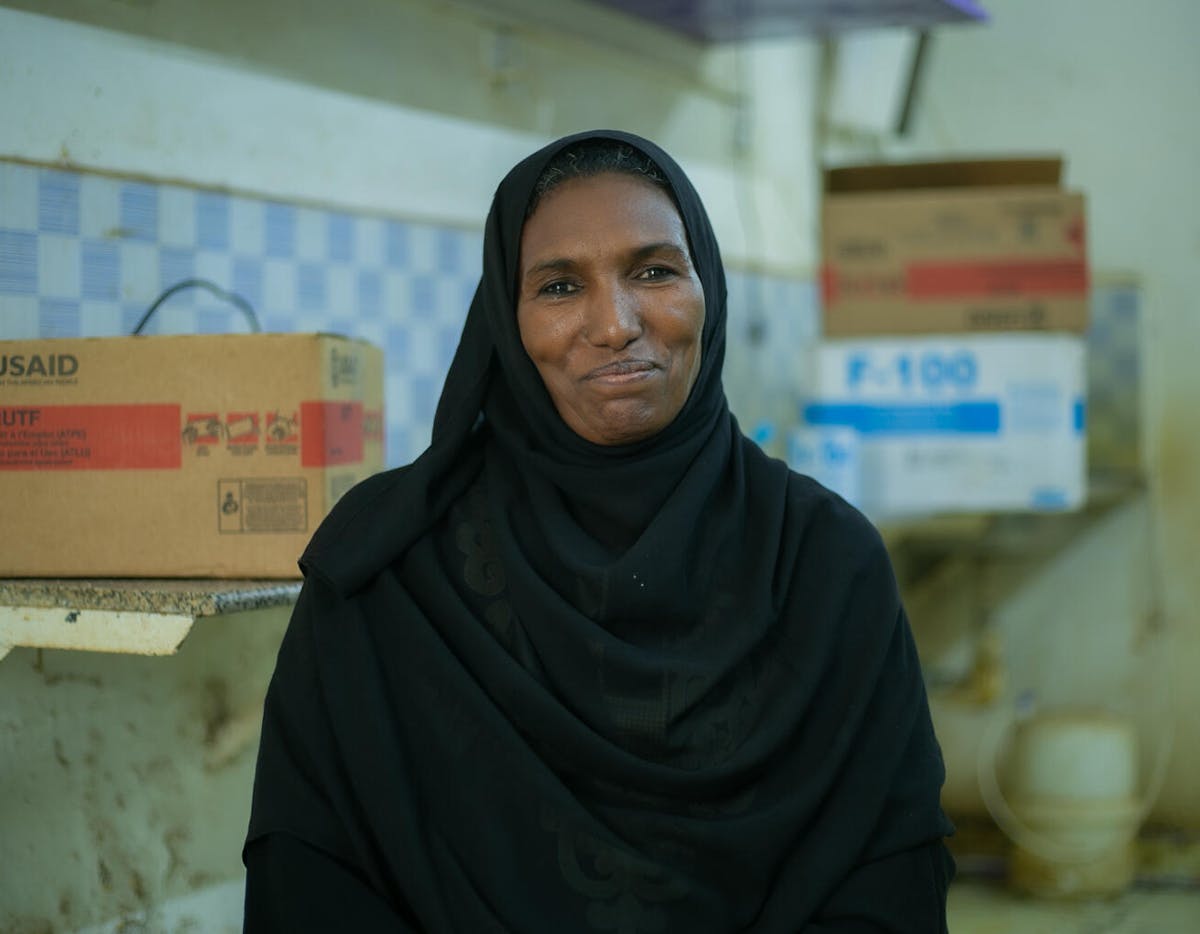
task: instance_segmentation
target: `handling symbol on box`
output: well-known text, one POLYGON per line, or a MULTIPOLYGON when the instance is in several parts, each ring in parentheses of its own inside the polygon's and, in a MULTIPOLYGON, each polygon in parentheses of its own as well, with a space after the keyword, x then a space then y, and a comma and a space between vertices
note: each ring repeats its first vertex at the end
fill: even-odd
POLYGON ((218 530, 222 533, 235 533, 243 531, 243 494, 242 483, 237 480, 220 480, 218 484, 217 496, 218 530))
POLYGON ((276 444, 294 444, 298 442, 298 420, 294 414, 289 417, 278 411, 266 414, 266 431, 269 441, 276 444))
POLYGON ((229 445, 257 445, 259 438, 259 415, 255 412, 230 412, 227 417, 226 432, 229 445))
POLYGON ((223 427, 219 417, 216 413, 188 413, 187 421, 181 433, 183 441, 190 446, 213 445, 218 444, 223 432, 223 427))

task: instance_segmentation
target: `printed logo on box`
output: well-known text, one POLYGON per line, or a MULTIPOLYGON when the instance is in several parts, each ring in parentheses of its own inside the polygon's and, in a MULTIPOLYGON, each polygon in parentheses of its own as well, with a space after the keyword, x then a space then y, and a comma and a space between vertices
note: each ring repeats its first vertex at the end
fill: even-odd
POLYGON ((909 392, 913 390, 930 395, 948 391, 967 392, 974 389, 979 380, 979 365, 976 355, 967 350, 933 351, 916 353, 901 351, 889 355, 862 351, 851 353, 846 357, 845 384, 850 392, 861 392, 864 386, 889 391, 909 392))
POLYGON ((330 377, 332 387, 336 388, 342 386, 357 386, 361 380, 360 363, 357 353, 340 352, 336 347, 330 350, 330 377))
POLYGON ((71 354, 0 354, 0 382, 16 385, 74 384, 78 382, 76 375, 79 368, 78 358, 71 354))

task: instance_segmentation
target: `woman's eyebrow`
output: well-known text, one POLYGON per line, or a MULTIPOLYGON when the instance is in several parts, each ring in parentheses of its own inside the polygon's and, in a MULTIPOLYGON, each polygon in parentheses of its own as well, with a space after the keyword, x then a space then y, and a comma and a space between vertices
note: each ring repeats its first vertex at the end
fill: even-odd
POLYGON ((576 262, 567 258, 552 258, 538 263, 525 270, 523 278, 527 278, 547 272, 567 272, 576 269, 576 262))
POLYGON ((661 241, 643 245, 632 251, 631 258, 636 261, 645 259, 651 256, 661 254, 670 254, 681 260, 690 260, 689 253, 676 243, 671 241, 661 241))
MULTIPOLYGON (((690 261, 689 253, 673 241, 657 241, 638 246, 630 252, 629 259, 633 262, 641 261, 653 256, 667 254, 681 261, 690 261)), ((522 278, 526 279, 547 273, 559 273, 575 271, 578 267, 578 261, 564 257, 555 257, 538 262, 524 271, 522 278)))

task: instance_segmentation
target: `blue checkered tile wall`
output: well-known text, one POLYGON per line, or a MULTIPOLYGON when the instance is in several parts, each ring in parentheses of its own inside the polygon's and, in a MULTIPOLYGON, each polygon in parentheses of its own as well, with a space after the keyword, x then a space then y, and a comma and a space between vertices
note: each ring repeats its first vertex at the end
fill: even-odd
MULTIPOLYGON (((436 402, 480 271, 481 233, 198 190, 178 185, 143 183, 0 161, 0 339, 121 335, 130 333, 149 305, 167 286, 197 276, 240 295, 254 307, 265 331, 331 331, 369 340, 385 350, 387 463, 391 466, 409 462, 428 444, 436 402)), ((743 337, 762 322, 745 323, 750 305, 765 310, 781 336, 812 331, 816 308, 809 285, 782 279, 730 275, 730 374, 759 370, 759 351, 743 337)), ((241 312, 200 289, 174 294, 152 319, 146 333, 217 333, 248 329, 241 312)), ((787 341, 772 340, 777 355, 787 341)))

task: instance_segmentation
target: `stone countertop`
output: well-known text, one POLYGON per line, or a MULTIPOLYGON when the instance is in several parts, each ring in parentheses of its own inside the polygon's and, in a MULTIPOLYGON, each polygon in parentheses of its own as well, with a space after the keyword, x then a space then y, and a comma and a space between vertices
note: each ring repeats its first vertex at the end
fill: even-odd
POLYGON ((275 608, 288 609, 300 593, 300 580, 158 579, 14 579, 0 579, 0 659, 18 647, 158 655, 173 655, 198 619, 275 608))
POLYGON ((0 606, 99 610, 153 614, 189 615, 196 618, 290 604, 297 598, 302 583, 298 580, 159 579, 32 579, 0 579, 0 606))

